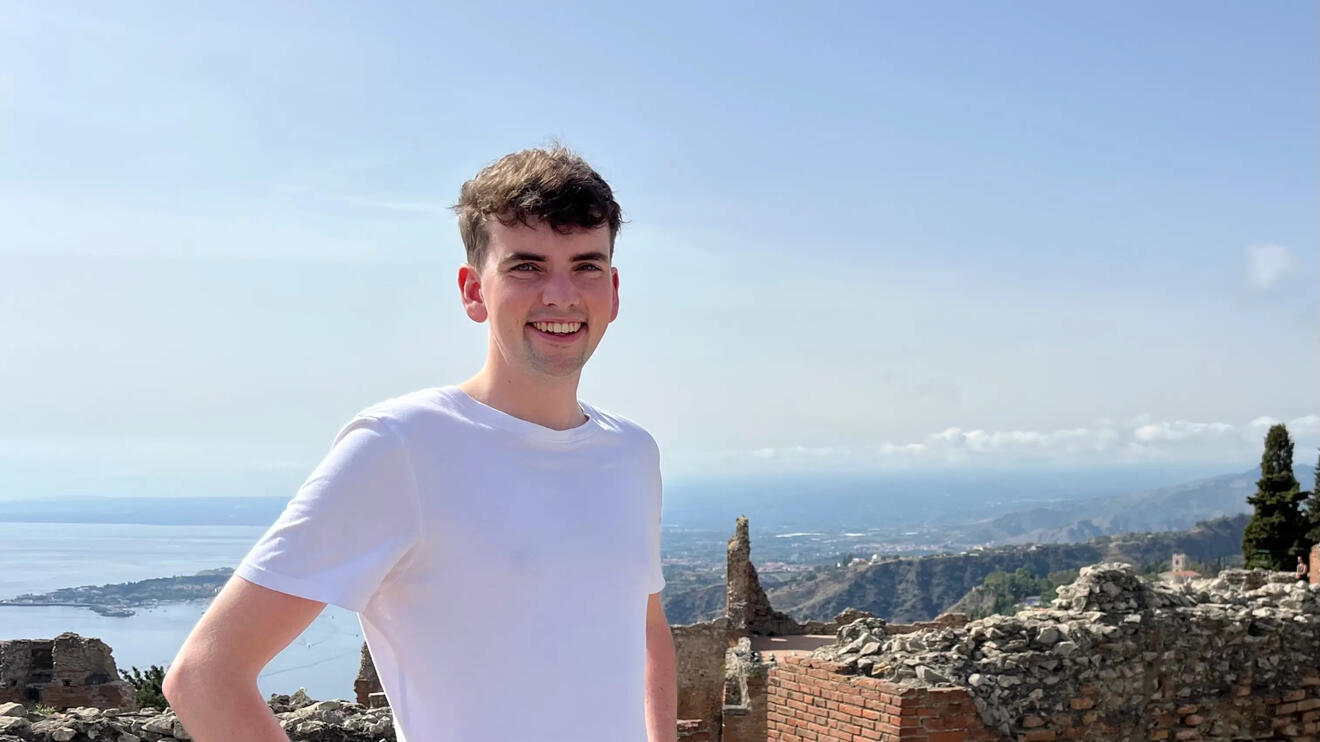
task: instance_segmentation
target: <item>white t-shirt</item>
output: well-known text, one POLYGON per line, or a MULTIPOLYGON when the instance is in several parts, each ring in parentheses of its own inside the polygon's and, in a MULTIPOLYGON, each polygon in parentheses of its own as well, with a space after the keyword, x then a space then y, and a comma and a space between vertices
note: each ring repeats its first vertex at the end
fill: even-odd
POLYGON ((658 446, 638 424, 578 401, 588 421, 570 430, 556 430, 517 418, 476 401, 455 386, 420 390, 367 407, 340 430, 330 451, 235 570, 237 575, 267 588, 356 610, 383 689, 391 703, 398 742, 646 742, 644 687, 647 601, 665 585, 660 562, 661 481, 658 446))

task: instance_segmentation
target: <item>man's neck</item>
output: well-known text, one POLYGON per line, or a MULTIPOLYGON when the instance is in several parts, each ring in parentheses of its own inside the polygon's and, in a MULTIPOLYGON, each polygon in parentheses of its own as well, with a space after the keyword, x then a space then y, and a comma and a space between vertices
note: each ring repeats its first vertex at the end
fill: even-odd
POLYGON ((466 394, 481 403, 515 417, 556 430, 566 430, 580 426, 586 420, 577 403, 578 374, 560 378, 518 378, 506 373, 495 373, 488 363, 478 374, 456 386, 466 394))

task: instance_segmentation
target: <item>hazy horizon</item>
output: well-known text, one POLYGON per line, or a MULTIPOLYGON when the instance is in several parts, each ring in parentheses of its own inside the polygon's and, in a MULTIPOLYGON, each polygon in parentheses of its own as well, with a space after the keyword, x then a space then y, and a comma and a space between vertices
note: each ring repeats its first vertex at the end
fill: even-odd
MULTIPOLYGON (((849 472, 845 471, 740 473, 665 477, 666 506, 726 490, 753 490, 758 488, 780 491, 844 486, 884 493, 901 486, 926 485, 955 487, 976 485, 998 489, 1017 489, 1028 499, 1052 498, 1061 499, 1135 492, 1253 471, 1258 467, 1257 463, 1234 467, 1197 463, 1131 465, 1114 467, 1037 467, 849 472)), ((268 478, 253 488, 261 491, 245 491, 241 480, 233 484, 212 483, 225 489, 187 494, 173 489, 177 480, 167 477, 116 483, 114 478, 89 477, 80 490, 76 487, 59 489, 59 479, 42 480, 47 491, 24 495, 15 490, 0 488, 0 503, 49 497, 62 499, 89 498, 162 498, 195 499, 251 497, 287 500, 293 496, 304 477, 289 471, 268 478)), ((1295 469, 1314 467, 1314 463, 1294 461, 1295 469)), ((1309 480, 1300 484, 1305 490, 1312 484, 1309 480)))

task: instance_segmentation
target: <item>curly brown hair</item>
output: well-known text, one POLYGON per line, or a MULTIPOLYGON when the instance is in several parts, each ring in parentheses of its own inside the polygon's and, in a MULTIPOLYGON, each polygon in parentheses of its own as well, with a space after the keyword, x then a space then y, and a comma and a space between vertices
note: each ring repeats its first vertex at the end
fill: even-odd
POLYGON ((462 185, 458 202, 451 207, 458 215, 459 228, 470 265, 481 269, 485 260, 490 237, 488 225, 492 217, 508 227, 518 222, 530 227, 533 220, 545 220, 557 233, 566 234, 577 228, 593 229, 608 223, 610 231, 610 253, 612 258, 614 242, 622 223, 621 210, 605 180, 577 154, 556 142, 549 149, 531 148, 506 155, 484 168, 462 185))

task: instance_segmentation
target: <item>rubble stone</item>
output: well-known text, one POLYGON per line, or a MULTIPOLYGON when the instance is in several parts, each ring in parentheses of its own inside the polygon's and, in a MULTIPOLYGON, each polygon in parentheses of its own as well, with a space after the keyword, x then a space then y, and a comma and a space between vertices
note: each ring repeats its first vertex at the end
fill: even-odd
MULTIPOLYGON (((187 741, 193 739, 173 712, 149 707, 134 711, 111 708, 75 707, 44 716, 12 703, 0 706, 0 742, 77 742, 84 740, 115 742, 169 742, 173 740, 187 741)), ((308 697, 303 688, 291 695, 273 694, 268 701, 269 707, 293 742, 394 742, 395 736, 390 708, 370 708, 344 700, 317 701, 308 697)))
POLYGON ((1188 699, 1231 697, 1244 683, 1254 689, 1297 689, 1309 683, 1320 663, 1320 587, 1297 582, 1290 574, 1228 569, 1215 578, 1174 585, 1143 580, 1129 564, 1104 563, 1083 568, 1074 583, 1058 588, 1058 597, 1049 608, 1029 609, 1012 616, 996 615, 960 626, 925 629, 908 635, 886 635, 859 619, 840 629, 836 642, 813 651, 813 658, 846 663, 869 676, 913 686, 967 688, 984 723, 1011 738, 1030 723, 1064 712, 1087 711, 1111 727, 1136 722, 1151 701, 1168 703, 1167 713, 1200 730, 1214 724, 1250 736, 1249 722, 1203 716, 1194 705, 1184 711, 1188 699))

